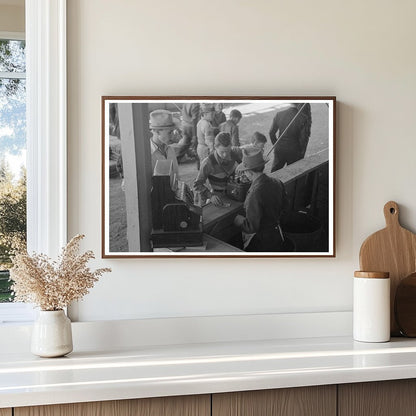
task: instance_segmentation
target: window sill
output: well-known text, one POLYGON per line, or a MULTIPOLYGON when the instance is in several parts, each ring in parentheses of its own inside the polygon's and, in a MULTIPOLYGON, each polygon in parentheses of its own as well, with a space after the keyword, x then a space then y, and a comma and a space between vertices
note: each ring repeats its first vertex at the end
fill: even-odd
POLYGON ((23 303, 0 303, 0 325, 17 325, 28 324, 32 322, 35 318, 35 312, 33 309, 32 305, 23 303))

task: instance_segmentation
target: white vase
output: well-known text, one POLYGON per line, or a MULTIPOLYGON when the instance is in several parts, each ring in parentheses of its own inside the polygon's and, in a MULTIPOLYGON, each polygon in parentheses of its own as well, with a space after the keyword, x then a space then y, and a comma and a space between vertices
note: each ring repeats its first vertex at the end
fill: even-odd
POLYGON ((33 328, 31 344, 31 351, 32 353, 41 357, 58 357, 63 356, 73 351, 71 322, 62 309, 57 311, 40 311, 38 319, 35 322, 33 328))

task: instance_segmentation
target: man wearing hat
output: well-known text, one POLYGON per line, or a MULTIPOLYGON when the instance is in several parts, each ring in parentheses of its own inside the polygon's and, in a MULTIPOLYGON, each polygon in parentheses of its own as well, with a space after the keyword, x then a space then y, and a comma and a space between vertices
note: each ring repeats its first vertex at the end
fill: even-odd
POLYGON ((253 148, 248 148, 243 150, 243 161, 237 168, 237 172, 244 172, 251 183, 244 205, 245 211, 245 216, 237 215, 234 221, 235 225, 241 228, 243 234, 244 250, 254 252, 277 252, 282 250, 284 245, 284 238, 280 226, 280 220, 282 213, 288 206, 288 200, 283 183, 279 180, 270 177, 263 173, 265 164, 261 150, 253 148))
POLYGON ((155 110, 150 113, 150 129, 152 133, 151 146, 152 170, 154 170, 157 160, 171 160, 173 164, 173 170, 177 175, 178 169, 178 164, 175 150, 170 145, 172 142, 172 133, 178 127, 174 120, 172 113, 166 110, 161 109, 159 110, 155 110))
POLYGON ((212 122, 214 116, 215 108, 214 104, 206 103, 202 103, 200 106, 201 114, 201 118, 197 125, 197 141, 198 139, 197 153, 200 161, 202 162, 208 155, 214 151, 214 128, 212 122))

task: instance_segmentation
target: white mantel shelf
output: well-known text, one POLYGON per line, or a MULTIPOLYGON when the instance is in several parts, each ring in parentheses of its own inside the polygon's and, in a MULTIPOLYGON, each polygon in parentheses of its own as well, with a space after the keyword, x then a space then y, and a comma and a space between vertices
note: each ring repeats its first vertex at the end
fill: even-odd
POLYGON ((41 359, 24 352, 0 354, 0 408, 46 404, 197 394, 291 387, 412 378, 416 377, 416 339, 394 338, 389 343, 369 344, 355 342, 349 337, 326 337, 319 338, 256 341, 222 342, 199 344, 130 347, 126 349, 94 351, 75 351, 67 357, 55 359, 41 359))

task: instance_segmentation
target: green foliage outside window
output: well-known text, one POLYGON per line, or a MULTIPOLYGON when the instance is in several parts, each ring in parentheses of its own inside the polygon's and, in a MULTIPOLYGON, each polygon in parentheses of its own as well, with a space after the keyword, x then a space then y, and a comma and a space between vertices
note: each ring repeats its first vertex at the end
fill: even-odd
POLYGON ((1 161, 0 164, 0 258, 0 302, 6 302, 11 300, 11 296, 8 269, 12 266, 11 259, 15 250, 24 247, 26 243, 26 175, 23 169, 21 177, 17 182, 13 181, 13 175, 9 172, 6 161, 1 161))
POLYGON ((24 167, 24 150, 26 146, 26 105, 25 54, 25 41, 0 39, 0 71, 3 75, 0 79, 0 302, 8 302, 12 300, 8 269, 12 266, 11 259, 15 250, 21 247, 25 247, 26 241, 26 172, 24 167))

